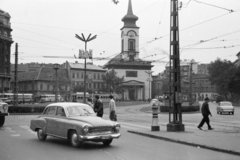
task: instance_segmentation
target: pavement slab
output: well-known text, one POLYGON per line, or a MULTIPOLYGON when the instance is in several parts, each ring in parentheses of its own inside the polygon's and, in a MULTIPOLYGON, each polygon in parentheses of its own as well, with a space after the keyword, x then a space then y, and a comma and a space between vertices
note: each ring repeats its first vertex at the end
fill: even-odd
POLYGON ((151 127, 148 128, 150 129, 144 128, 136 128, 128 130, 129 133, 131 133, 149 137, 152 138, 168 141, 192 146, 194 147, 208 149, 221 152, 232 154, 240 156, 240 135, 239 130, 235 129, 214 128, 214 130, 200 130, 196 128, 198 127, 189 126, 185 126, 185 131, 179 132, 168 132, 166 129, 166 124, 162 124, 161 126, 160 124, 160 131, 151 131, 151 127))

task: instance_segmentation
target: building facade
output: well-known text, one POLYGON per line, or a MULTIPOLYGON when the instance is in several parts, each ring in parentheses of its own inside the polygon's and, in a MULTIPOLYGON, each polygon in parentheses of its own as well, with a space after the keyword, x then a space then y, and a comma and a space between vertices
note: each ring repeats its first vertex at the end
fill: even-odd
POLYGON ((0 9, 0 93, 3 93, 8 91, 9 89, 10 91, 10 82, 11 78, 10 65, 11 47, 12 42, 13 44, 11 33, 12 32, 10 20, 10 15, 6 12, 0 9))
POLYGON ((212 82, 210 82, 208 77, 207 74, 194 74, 193 77, 193 84, 194 82, 193 89, 193 94, 196 98, 198 100, 203 100, 207 97, 211 99, 212 98, 217 94, 216 92, 216 88, 215 86, 210 83, 212 82))
MULTIPOLYGON (((94 93, 100 93, 104 87, 105 83, 102 78, 103 76, 106 72, 106 70, 101 67, 97 66, 98 65, 94 65, 91 62, 86 64, 86 90, 89 90, 94 93)), ((68 75, 71 83, 72 88, 74 88, 76 86, 84 86, 84 77, 85 73, 83 72, 85 71, 84 64, 82 63, 78 63, 77 61, 74 63, 66 62, 65 65, 66 70, 68 71, 68 75)))
POLYGON ((122 84, 123 90, 121 97, 126 100, 140 100, 152 98, 151 91, 152 86, 151 81, 152 81, 151 68, 153 67, 150 62, 141 60, 139 57, 139 28, 136 24, 138 17, 133 14, 131 0, 129 0, 128 8, 127 13, 122 19, 124 25, 121 29, 121 53, 116 56, 109 61, 104 67, 109 70, 114 69, 118 77, 124 77, 124 83, 122 84))
MULTIPOLYGON (((34 71, 22 72, 18 73, 18 93, 32 93, 35 100, 37 102, 41 95, 46 94, 55 94, 57 88, 59 94, 65 99, 68 99, 70 96, 70 83, 68 75, 67 70, 62 68, 57 71, 52 68, 46 67, 42 67, 36 71, 34 71)), ((11 88, 13 88, 13 81, 11 84, 11 88)))

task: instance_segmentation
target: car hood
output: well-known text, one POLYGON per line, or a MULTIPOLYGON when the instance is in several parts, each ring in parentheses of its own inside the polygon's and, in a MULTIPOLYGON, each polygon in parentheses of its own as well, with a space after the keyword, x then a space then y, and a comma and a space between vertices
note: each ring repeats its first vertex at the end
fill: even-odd
POLYGON ((105 120, 99 117, 91 116, 82 116, 80 117, 69 117, 70 120, 73 120, 83 122, 91 125, 95 127, 106 126, 114 126, 115 124, 116 123, 109 120, 105 120))

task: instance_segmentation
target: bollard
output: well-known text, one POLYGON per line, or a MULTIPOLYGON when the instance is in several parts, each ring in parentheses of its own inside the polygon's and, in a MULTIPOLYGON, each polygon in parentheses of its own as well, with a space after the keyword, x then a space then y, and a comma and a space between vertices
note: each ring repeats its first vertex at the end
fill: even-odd
POLYGON ((151 131, 159 131, 160 129, 159 125, 158 124, 158 111, 160 103, 157 99, 152 99, 151 103, 152 109, 152 122, 151 131))

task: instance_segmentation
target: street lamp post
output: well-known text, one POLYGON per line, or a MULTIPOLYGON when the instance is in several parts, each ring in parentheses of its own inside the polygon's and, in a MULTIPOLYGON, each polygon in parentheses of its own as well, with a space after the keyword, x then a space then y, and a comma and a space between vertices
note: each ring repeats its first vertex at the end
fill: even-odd
POLYGON ((57 70, 56 71, 56 79, 55 92, 55 102, 57 102, 58 88, 58 83, 57 79, 58 75, 57 71, 60 67, 60 65, 56 63, 54 64, 53 65, 53 69, 57 70))
POLYGON ((148 81, 149 79, 149 99, 150 101, 151 91, 151 73, 152 75, 153 71, 145 71, 149 76, 148 81))
MULTIPOLYGON (((85 53, 87 50, 87 42, 88 42, 96 38, 97 35, 96 35, 92 37, 91 38, 91 34, 90 33, 88 37, 86 40, 83 34, 81 34, 82 36, 81 38, 80 36, 76 34, 75 37, 80 40, 84 42, 85 42, 85 53)), ((78 57, 80 58, 84 58, 85 61, 84 66, 84 103, 86 103, 86 61, 87 57, 78 57)))

